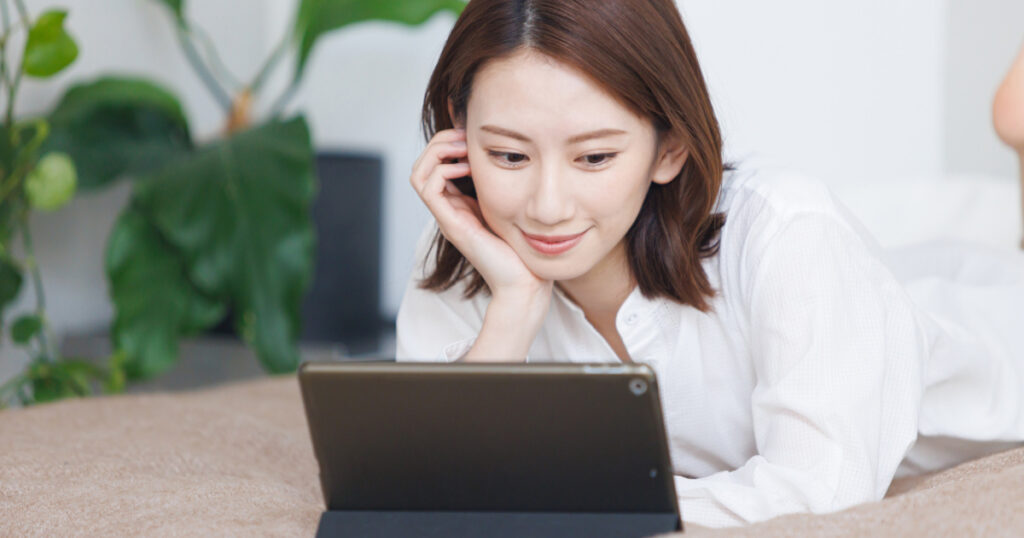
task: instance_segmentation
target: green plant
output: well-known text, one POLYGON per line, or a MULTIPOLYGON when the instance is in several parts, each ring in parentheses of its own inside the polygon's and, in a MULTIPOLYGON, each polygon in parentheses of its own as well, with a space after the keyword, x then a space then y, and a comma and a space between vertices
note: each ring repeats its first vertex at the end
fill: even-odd
MULTIPOLYGON (((41 150, 70 156, 77 170, 79 188, 84 191, 103 188, 122 178, 131 178, 134 192, 109 235, 105 266, 116 314, 111 334, 116 351, 111 370, 130 380, 149 378, 171 368, 178 358, 178 339, 209 329, 232 310, 237 333, 254 349, 266 371, 293 372, 299 362, 296 340, 300 330, 299 308, 311 275, 315 241, 309 211, 315 192, 312 143, 304 116, 282 118, 284 109, 298 87, 314 45, 325 34, 365 20, 383 20, 416 26, 442 10, 457 13, 464 7, 464 0, 300 0, 294 25, 246 85, 228 72, 207 35, 187 18, 184 0, 154 0, 166 5, 171 14, 183 52, 225 115, 223 137, 203 145, 195 145, 179 100, 170 91, 142 78, 107 77, 71 87, 45 121, 51 131, 41 150), (253 103, 264 97, 266 80, 289 52, 297 59, 288 87, 272 100, 266 117, 252 118, 253 103)), ((6 290, 0 277, 0 300, 6 290)))
POLYGON ((32 211, 54 211, 68 202, 76 189, 76 169, 71 159, 63 152, 41 150, 50 133, 50 122, 40 118, 16 122, 14 108, 22 76, 49 78, 67 68, 78 56, 78 48, 74 40, 64 29, 65 10, 48 10, 32 21, 22 0, 0 0, 0 90, 7 99, 0 136, 0 326, 6 328, 12 341, 29 355, 29 363, 25 371, 0 385, 0 409, 16 398, 25 404, 35 401, 48 401, 68 396, 91 394, 94 383, 102 383, 107 391, 117 392, 124 386, 119 354, 111 358, 109 369, 84 360, 61 357, 53 343, 48 324, 45 295, 35 254, 29 220, 32 211), (7 323, 3 311, 19 296, 26 273, 30 279, 35 298, 34 310, 7 323), (14 40, 24 32, 24 47, 17 63, 9 60, 14 40), (21 239, 20 253, 14 248, 13 241, 21 239), (11 21, 12 6, 17 17, 11 21))

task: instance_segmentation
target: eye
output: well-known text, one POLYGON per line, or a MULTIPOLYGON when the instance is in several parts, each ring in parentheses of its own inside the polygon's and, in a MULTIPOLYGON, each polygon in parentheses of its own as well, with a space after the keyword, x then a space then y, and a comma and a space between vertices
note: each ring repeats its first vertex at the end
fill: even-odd
POLYGON ((596 154, 591 154, 580 157, 580 159, 587 167, 599 167, 611 161, 618 153, 598 153, 596 154))
POLYGON ((502 165, 513 168, 517 167, 528 161, 528 157, 524 154, 512 152, 506 152, 490 150, 488 152, 491 157, 496 159, 502 165))

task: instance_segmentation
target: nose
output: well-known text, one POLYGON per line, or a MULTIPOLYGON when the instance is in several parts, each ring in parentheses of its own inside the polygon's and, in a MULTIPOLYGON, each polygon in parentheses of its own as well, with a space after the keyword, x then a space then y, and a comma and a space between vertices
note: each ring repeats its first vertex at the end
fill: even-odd
POLYGON ((539 167, 539 176, 536 180, 536 186, 526 208, 526 216, 531 219, 545 226, 553 226, 571 219, 574 215, 575 203, 571 194, 571 190, 564 179, 568 174, 553 165, 539 167))

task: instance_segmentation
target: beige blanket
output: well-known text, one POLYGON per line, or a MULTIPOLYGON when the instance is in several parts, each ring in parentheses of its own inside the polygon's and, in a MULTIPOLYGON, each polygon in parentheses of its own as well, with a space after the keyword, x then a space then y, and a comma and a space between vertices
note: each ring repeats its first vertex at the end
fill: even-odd
MULTIPOLYGON (((296 380, 291 376, 235 384, 189 393, 105 397, 48 404, 22 410, 0 411, 0 536, 172 536, 238 535, 313 536, 323 505, 315 463, 296 380)), ((786 516, 743 529, 716 530, 688 528, 687 536, 838 536, 842 535, 941 536, 1024 536, 1024 448, 974 461, 929 477, 897 482, 886 499, 834 514, 786 516)))

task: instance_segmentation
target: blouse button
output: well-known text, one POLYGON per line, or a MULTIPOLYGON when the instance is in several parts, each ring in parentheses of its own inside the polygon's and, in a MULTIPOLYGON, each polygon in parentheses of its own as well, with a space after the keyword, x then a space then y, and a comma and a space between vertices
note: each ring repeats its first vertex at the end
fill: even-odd
POLYGON ((627 316, 625 322, 629 325, 634 325, 638 318, 638 316, 636 313, 632 313, 627 316))

